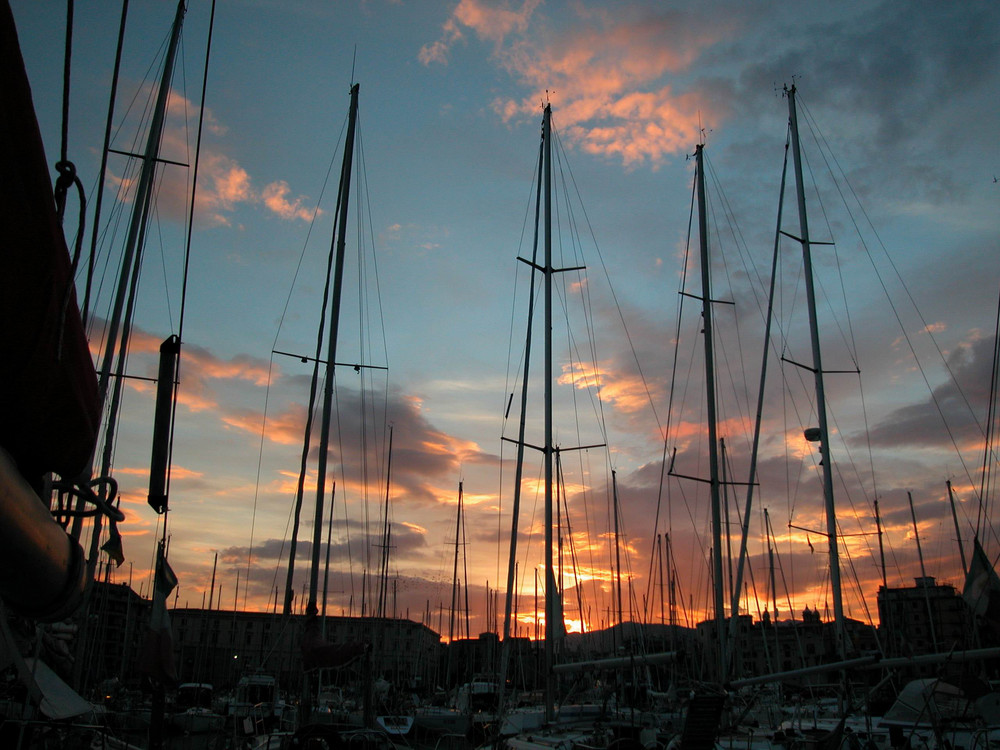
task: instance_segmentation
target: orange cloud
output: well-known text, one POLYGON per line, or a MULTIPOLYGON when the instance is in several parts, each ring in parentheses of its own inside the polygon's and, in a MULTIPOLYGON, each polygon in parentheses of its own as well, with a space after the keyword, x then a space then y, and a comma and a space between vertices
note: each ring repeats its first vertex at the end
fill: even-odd
POLYGON ((188 389, 178 390, 177 399, 178 404, 185 406, 192 413, 207 411, 218 407, 218 403, 215 399, 211 399, 202 394, 197 394, 188 389))
MULTIPOLYGON (((196 126, 198 110, 190 101, 176 90, 171 89, 168 93, 166 118, 159 147, 159 155, 161 159, 185 163, 190 159, 190 134, 196 126)), ((176 221, 186 220, 190 190, 190 171, 176 166, 158 166, 158 184, 156 194, 157 211, 162 216, 167 216, 176 221)), ((118 200, 124 203, 132 203, 141 163, 141 159, 131 159, 124 162, 117 160, 109 162, 108 183, 118 187, 118 200)), ((132 119, 120 128, 120 132, 132 136, 138 134, 138 139, 145 143, 147 123, 132 119)), ((135 96, 147 98, 149 108, 157 96, 157 85, 149 81, 135 96)), ((212 114, 206 111, 206 123, 215 124, 212 114)), ((144 111, 142 107, 134 108, 133 116, 138 118, 138 112, 144 111)), ((134 147, 128 146, 122 150, 133 151, 134 147)))
POLYGON ((447 456, 459 463, 466 462, 476 458, 481 454, 481 450, 477 443, 440 432, 432 433, 433 439, 425 439, 421 444, 421 450, 429 454, 447 456))
POLYGON ((304 197, 300 196, 293 200, 287 198, 291 191, 289 185, 283 180, 272 182, 259 191, 254 188, 252 178, 245 168, 225 155, 208 153, 202 157, 203 173, 197 196, 199 214, 211 224, 229 226, 231 222, 226 214, 235 211, 240 204, 261 204, 283 219, 310 221, 314 215, 322 213, 319 209, 306 207, 304 197))
POLYGON ((591 365, 576 363, 568 364, 562 364, 562 375, 559 376, 558 383, 564 385, 572 384, 577 389, 585 389, 593 387, 599 387, 603 374, 598 369, 591 365))
MULTIPOLYGON (((318 211, 303 206, 304 198, 287 199, 290 189, 285 181, 274 181, 260 190, 255 189, 250 174, 239 163, 225 155, 206 148, 202 151, 200 176, 196 199, 199 219, 213 225, 229 226, 231 222, 228 216, 242 204, 261 204, 282 218, 310 221, 318 211)), ((189 158, 191 133, 196 126, 199 110, 193 103, 175 90, 169 92, 167 124, 164 129, 160 150, 162 158, 184 162, 189 158)), ((186 219, 190 192, 190 171, 175 167, 162 169, 162 180, 157 192, 157 204, 159 212, 180 221, 186 219)), ((120 200, 129 201, 135 186, 138 162, 133 161, 122 168, 127 172, 119 175, 110 172, 109 183, 119 186, 120 200)), ((206 109, 204 123, 208 131, 219 136, 225 135, 227 128, 215 120, 212 113, 206 109)), ((143 94, 151 100, 155 95, 155 86, 149 84, 143 94)))
POLYGON ((312 219, 314 212, 302 205, 303 200, 301 196, 291 201, 287 198, 291 190, 285 181, 278 181, 269 184, 263 189, 261 198, 266 207, 283 218, 290 219, 298 218, 307 221, 312 219))
MULTIPOLYGON (((265 436, 269 441, 282 445, 302 445, 303 435, 305 408, 294 407, 287 412, 269 415, 265 427, 265 436)), ((260 432, 263 416, 258 412, 246 412, 242 413, 225 415, 221 419, 228 426, 256 435, 260 432)))
POLYGON ((238 379, 248 381, 254 385, 262 387, 267 385, 271 376, 270 368, 262 361, 256 361, 244 356, 240 356, 232 360, 222 360, 213 356, 205 349, 191 347, 184 350, 183 355, 185 366, 194 367, 195 371, 203 377, 213 379, 238 379))
POLYGON ((564 385, 572 385, 579 389, 596 388, 602 402, 623 413, 633 414, 649 408, 650 397, 647 391, 648 384, 635 374, 624 371, 615 371, 610 363, 603 363, 595 370, 593 365, 564 364, 558 382, 564 385))
POLYGON ((198 214, 214 225, 230 226, 231 222, 225 214, 234 210, 239 203, 253 203, 255 199, 250 177, 246 170, 234 161, 221 154, 205 154, 202 159, 203 175, 197 196, 198 214))
MULTIPOLYGON (((202 412, 218 408, 219 404, 207 383, 212 380, 243 380, 262 388, 281 374, 277 367, 244 355, 239 355, 229 360, 217 358, 204 348, 192 345, 181 347, 180 384, 177 395, 177 402, 192 412, 202 412)), ((129 351, 132 356, 140 354, 158 356, 161 339, 139 329, 134 329, 129 344, 129 351)), ((128 388, 140 393, 153 393, 156 384, 146 380, 128 380, 128 388)), ((92 350, 99 345, 96 335, 92 340, 92 350)))
MULTIPOLYGON (((448 42, 440 40, 431 44, 423 46, 418 54, 418 58, 421 63, 425 65, 435 62, 445 64, 447 60, 447 51, 450 45, 448 42)), ((449 31, 447 24, 444 30, 449 31)), ((452 41, 456 38, 452 36, 452 41)))
POLYGON ((541 0, 525 0, 519 10, 512 10, 508 3, 501 5, 490 5, 479 0, 460 0, 451 17, 443 24, 441 39, 423 46, 418 54, 418 60, 426 66, 432 63, 447 64, 448 51, 456 42, 464 40, 463 27, 472 29, 479 37, 493 42, 496 50, 500 49, 505 39, 511 32, 524 33, 531 17, 541 0))
MULTIPOLYGON (((299 476, 297 472, 293 472, 285 470, 278 471, 280 477, 276 482, 272 482, 268 487, 268 491, 283 495, 294 495, 297 491, 298 480, 299 476)), ((317 486, 315 471, 307 471, 303 486, 303 491, 307 493, 315 493, 317 486)))
POLYGON ((785 437, 786 452, 791 456, 801 461, 813 456, 818 456, 818 445, 806 440, 804 433, 801 429, 793 429, 786 432, 785 437))
POLYGON ((204 476, 203 472, 187 469, 173 464, 170 469, 171 480, 179 480, 196 478, 200 478, 204 476))
POLYGON ((455 19, 461 24, 475 30, 478 35, 500 45, 511 32, 525 33, 531 17, 542 0, 525 0, 519 10, 511 10, 506 2, 503 6, 488 5, 480 0, 461 0, 453 13, 455 19))
POLYGON ((466 506, 485 506, 485 510, 495 510, 496 507, 497 497, 495 493, 475 493, 465 492, 463 496, 463 501, 466 506))
POLYGON ((724 24, 695 34, 677 11, 629 13, 589 9, 579 6, 561 31, 553 31, 557 23, 551 18, 533 19, 541 3, 529 0, 514 10, 507 4, 496 6, 480 0, 462 0, 444 25, 440 40, 421 49, 420 61, 445 63, 450 46, 464 38, 463 27, 472 30, 479 38, 493 43, 493 55, 499 64, 531 92, 519 100, 500 96, 491 105, 504 121, 538 115, 540 103, 554 97, 558 103, 557 121, 568 141, 591 153, 620 158, 625 165, 660 162, 666 155, 690 149, 699 138, 701 123, 710 128, 719 115, 707 100, 693 94, 676 94, 661 82, 663 76, 687 70, 705 49, 726 32, 724 24))

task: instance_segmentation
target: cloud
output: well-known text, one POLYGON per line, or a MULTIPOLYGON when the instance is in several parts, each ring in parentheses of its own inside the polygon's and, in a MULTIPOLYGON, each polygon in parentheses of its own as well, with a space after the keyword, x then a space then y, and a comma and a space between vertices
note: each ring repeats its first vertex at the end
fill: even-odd
POLYGON ((604 363, 598 372, 580 365, 563 365, 563 373, 557 381, 563 384, 572 384, 579 389, 597 387, 599 396, 602 402, 625 414, 635 414, 649 409, 650 403, 649 384, 639 375, 630 369, 616 369, 612 363, 604 363))
POLYGON ((453 15, 457 22, 476 31, 479 36, 492 41, 499 46, 511 32, 524 33, 535 10, 540 4, 542 0, 525 0, 519 9, 511 9, 509 3, 491 5, 479 0, 461 0, 455 10, 453 15))
POLYGON ((497 50, 503 45, 504 38, 512 32, 524 33, 531 17, 541 0, 525 0, 519 9, 512 9, 509 3, 493 5, 477 0, 461 0, 451 16, 443 25, 441 39, 423 46, 418 54, 418 60, 426 66, 432 63, 447 64, 448 51, 456 42, 464 40, 463 27, 474 30, 479 37, 493 42, 497 50))
POLYGON ((388 226, 380 232, 379 239, 390 248, 398 247, 413 250, 417 249, 429 252, 442 248, 442 242, 449 237, 449 228, 432 225, 422 225, 410 223, 404 225, 395 223, 388 226))
POLYGON ((818 123, 835 120, 854 125, 853 132, 842 131, 842 158, 850 150, 860 167, 851 176, 856 190, 890 196, 899 212, 913 214, 933 204, 939 217, 954 217, 954 212, 940 209, 962 191, 952 163, 937 157, 954 149, 949 122, 960 107, 966 127, 964 140, 975 143, 996 119, 985 103, 997 86, 1000 52, 994 36, 979 33, 978 29, 995 29, 1000 21, 1000 10, 995 3, 981 2, 959 5, 920 0, 906 5, 888 2, 840 8, 836 13, 820 15, 811 23, 762 16, 757 22, 771 25, 766 42, 757 33, 735 39, 717 56, 748 61, 735 85, 725 93, 732 99, 734 109, 751 116, 764 103, 761 91, 798 80, 800 111, 811 107, 818 123), (885 164, 900 164, 895 170, 885 170, 885 164), (814 54, 819 45, 825 54, 814 54))
POLYGON ((221 415, 221 420, 229 427, 254 435, 260 434, 263 425, 264 430, 264 436, 268 441, 282 445, 301 445, 303 440, 303 434, 305 422, 305 408, 297 406, 286 410, 268 415, 265 423, 265 418, 262 412, 249 410, 231 411, 221 415))
POLYGON ((443 64, 447 63, 447 51, 449 45, 445 42, 440 40, 431 44, 423 46, 418 53, 418 60, 425 65, 435 62, 443 64))
POLYGON ((234 161, 220 154, 208 154, 203 160, 205 175, 202 187, 197 196, 198 211, 203 216, 208 215, 210 223, 228 225, 229 221, 224 212, 232 212, 239 203, 248 203, 255 200, 249 173, 234 161))
POLYGON ((283 181, 278 181, 268 185, 263 189, 261 198, 265 206, 280 217, 287 219, 300 219, 308 222, 314 214, 313 210, 303 206, 303 200, 301 196, 292 200, 288 200, 290 189, 287 183, 283 181))
POLYGON ((227 226, 231 224, 229 216, 242 204, 251 205, 261 205, 282 219, 310 221, 323 211, 306 205, 306 197, 300 196, 290 199, 291 189, 287 182, 280 180, 270 183, 259 190, 255 188, 248 172, 236 162, 221 154, 206 153, 203 158, 204 174, 197 196, 199 215, 210 224, 227 226))
POLYGON ((893 411, 868 433, 872 444, 884 447, 924 447, 945 446, 951 449, 949 435, 967 448, 978 448, 985 437, 976 415, 985 415, 989 401, 989 385, 992 381, 993 353, 996 342, 995 337, 985 337, 975 334, 970 340, 955 349, 947 359, 948 370, 951 377, 947 382, 934 388, 931 394, 923 401, 893 411))
MULTIPOLYGON (((219 357, 203 347, 185 342, 181 348, 179 371, 180 383, 177 394, 177 403, 193 413, 218 411, 222 408, 217 390, 217 384, 227 388, 240 381, 262 389, 283 377, 279 366, 245 354, 238 354, 228 359, 219 357)), ((163 339, 137 327, 132 329, 129 344, 129 355, 149 376, 155 378, 157 374, 159 349, 163 339)), ((236 410, 223 416, 222 422, 259 434, 261 415, 249 411, 236 410)), ((151 395, 157 386, 149 380, 129 379, 126 383, 132 391, 151 395)), ((294 425, 298 431, 298 437, 288 442, 301 442, 301 415, 274 418, 276 422, 294 425)), ((91 349, 96 353, 95 347, 102 343, 104 321, 95 321, 96 332, 91 336, 91 349)))
POLYGON ((490 106, 505 122, 522 117, 538 117, 540 103, 551 99, 556 105, 556 120, 567 140, 588 152, 619 159, 626 165, 661 162, 667 154, 682 152, 698 141, 701 121, 711 128, 721 114, 717 105, 699 94, 678 92, 661 81, 664 75, 686 72, 703 51, 727 33, 727 23, 699 24, 683 13, 667 9, 608 9, 574 3, 572 10, 546 9, 549 15, 543 16, 538 2, 527 1, 518 8, 491 5, 479 0, 462 0, 444 25, 442 38, 420 51, 423 63, 443 62, 451 45, 464 38, 463 28, 472 31, 479 39, 492 43, 492 58, 530 93, 520 98, 499 95, 490 106))
MULTIPOLYGON (((250 173, 234 159, 206 145, 201 152, 199 182, 195 197, 198 220, 213 226, 231 226, 231 215, 243 205, 262 206, 283 219, 309 221, 321 210, 308 207, 304 195, 290 200, 291 189, 285 180, 275 180, 258 189, 250 173)), ((168 102, 168 114, 160 148, 160 158, 186 164, 192 157, 190 146, 191 134, 197 126, 198 108, 184 96, 172 88, 168 102)), ((160 182, 157 188, 157 211, 180 222, 186 220, 189 207, 191 170, 168 165, 159 167, 160 182)), ((142 160, 132 159, 116 171, 114 162, 109 169, 109 183, 118 188, 120 201, 131 203, 142 160)), ((221 139, 229 130, 217 121, 210 110, 205 111, 206 130, 221 139)), ((147 97, 155 97, 155 85, 147 84, 144 92, 147 97)), ((137 124, 131 131, 123 126, 122 132, 140 132, 137 124)))

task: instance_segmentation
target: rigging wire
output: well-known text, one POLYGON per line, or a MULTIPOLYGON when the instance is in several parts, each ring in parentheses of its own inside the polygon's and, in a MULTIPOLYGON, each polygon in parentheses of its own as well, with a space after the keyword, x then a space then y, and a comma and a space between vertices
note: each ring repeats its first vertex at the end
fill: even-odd
POLYGON ((994 334, 994 342, 986 425, 986 434, 980 490, 980 505, 976 525, 976 536, 979 537, 983 523, 988 517, 989 501, 993 493, 993 474, 992 469, 995 457, 993 450, 998 405, 997 401, 998 379, 1000 375, 1000 297, 998 297, 998 306, 994 334))
MULTIPOLYGON (((973 421, 982 435, 983 427, 980 421, 974 417, 975 413, 950 364, 938 344, 932 327, 923 316, 910 290, 888 250, 843 169, 833 156, 825 137, 821 141, 827 147, 823 153, 829 152, 837 168, 868 228, 874 236, 877 244, 887 261, 905 295, 921 324, 921 332, 926 334, 933 345, 968 413, 973 416, 973 421)), ((932 388, 909 333, 903 324, 900 311, 888 293, 888 284, 877 266, 871 250, 864 238, 853 212, 849 212, 851 219, 864 251, 870 262, 909 349, 927 388, 930 397, 959 459, 971 487, 976 486, 938 397, 937 391, 932 388)), ((848 203, 838 181, 836 185, 843 202, 848 203)), ((814 121, 811 114, 806 108, 806 114, 810 122, 814 121)), ((981 496, 978 501, 984 502, 981 496)))
MULTIPOLYGON (((566 325, 567 348, 570 358, 568 366, 575 425, 575 439, 578 446, 584 443, 576 394, 581 382, 585 385, 604 444, 608 443, 608 438, 601 396, 601 374, 596 351, 596 337, 589 286, 581 270, 574 270, 576 285, 567 282, 568 274, 560 274, 561 285, 554 286, 566 320, 570 321, 569 301, 572 288, 576 287, 585 324, 587 339, 590 345, 589 362, 585 365, 571 325, 566 325)), ((563 267, 570 268, 573 263, 577 269, 585 266, 583 247, 578 228, 566 174, 570 171, 566 154, 554 125, 551 130, 558 164, 559 183, 564 189, 558 193, 562 197, 569 231, 556 233, 563 267), (568 234, 571 239, 572 258, 567 261, 563 256, 563 234, 568 234)), ((590 517, 588 496, 589 482, 585 478, 593 476, 589 460, 589 449, 576 451, 580 476, 580 505, 583 510, 586 530, 589 538, 595 538, 590 517)), ((556 221, 561 225, 562 215, 556 202, 556 221)), ((592 583, 595 602, 598 596, 596 581, 592 583)), ((574 194, 578 203, 582 207, 582 199, 578 191, 574 194)), ((606 497, 610 482, 605 474, 606 497)), ((592 548, 590 554, 592 569, 594 565, 592 548)), ((596 239, 591 235, 592 242, 597 246, 596 239)))
MULTIPOLYGON (((184 341, 183 332, 185 319, 196 198, 204 121, 205 105, 207 96, 209 63, 210 64, 216 2, 212 0, 203 71, 202 86, 192 174, 190 183, 185 182, 185 188, 190 191, 188 198, 189 209, 185 231, 185 240, 177 334, 179 344, 184 341)), ((172 475, 172 462, 181 367, 181 357, 178 349, 174 366, 167 449, 165 493, 168 497, 172 475)), ((164 505, 163 514, 163 536, 167 535, 167 518, 170 506, 164 505)), ((183 85, 183 90, 187 91, 187 83, 183 65, 181 66, 183 85)), ((185 114, 184 121, 188 122, 187 104, 188 100, 186 95, 182 98, 185 105, 185 114)), ((166 294, 168 315, 170 309, 169 294, 166 294)), ((249 587, 249 562, 248 575, 245 585, 249 587)), ((166 281, 166 269, 164 264, 164 281, 166 281)), ((239 595, 237 582, 236 602, 239 595)), ((165 260, 161 251, 161 263, 165 260)))
MULTIPOLYGON (((681 272, 678 284, 677 304, 675 314, 674 346, 669 379, 666 424, 661 430, 663 445, 653 529, 653 539, 659 531, 660 518, 664 497, 663 493, 665 485, 668 491, 667 504, 667 534, 673 533, 669 488, 673 485, 667 479, 667 456, 670 442, 675 389, 677 382, 679 359, 679 350, 685 297, 683 291, 686 287, 687 274, 690 264, 691 241, 693 229, 695 198, 695 183, 692 179, 684 255, 681 266, 681 272)), ((652 602, 651 591, 647 588, 647 594, 652 602)), ((653 577, 651 571, 646 580, 651 581, 653 577)))
MULTIPOLYGON (((938 345, 932 328, 925 320, 898 268, 844 171, 808 109, 804 108, 817 147, 824 159, 829 173, 841 177, 832 181, 847 211, 861 246, 872 267, 887 302, 896 320, 900 332, 920 373, 944 429, 965 472, 970 488, 975 486, 971 473, 940 401, 938 391, 932 388, 911 336, 903 324, 901 312, 889 293, 888 284, 875 259, 872 251, 850 206, 842 185, 846 185, 848 193, 860 212, 868 229, 874 236, 877 244, 890 266, 921 324, 921 332, 928 336, 969 414, 974 415, 972 408, 950 364, 938 345)), ((874 461, 871 457, 871 432, 867 427, 867 405, 862 388, 862 409, 864 414, 873 482, 875 476, 874 461)), ((973 415, 972 422, 983 432, 982 424, 973 415)), ((889 540, 894 560, 896 555, 889 540)), ((984 500, 980 493, 980 506, 984 500)), ((875 497, 879 497, 876 488, 875 497)))
MULTIPOLYGON (((347 126, 347 120, 345 116, 336 146, 333 150, 307 230, 284 304, 272 342, 267 384, 265 391, 264 411, 262 416, 251 522, 251 536, 248 547, 248 565, 249 567, 253 549, 263 461, 263 452, 266 434, 273 372, 273 358, 284 323, 317 219, 321 212, 320 206, 327 189, 347 126)), ((311 427, 317 408, 315 394, 315 386, 321 355, 321 345, 325 323, 326 292, 324 292, 320 316, 319 332, 317 338, 317 354, 314 359, 312 385, 306 413, 306 441, 311 431, 311 427)), ((286 585, 284 609, 290 609, 291 595, 294 590, 289 581, 286 585)), ((281 550, 275 564, 275 578, 284 558, 284 541, 288 536, 282 538, 281 550)), ((293 527, 298 528, 298 510, 293 512, 293 527)), ((304 479, 305 466, 300 464, 300 470, 304 479)), ((327 289, 329 284, 329 272, 327 278, 327 289)))
POLYGON ((88 318, 90 301, 100 229, 100 221, 107 170, 108 159, 122 56, 129 1, 123 0, 116 49, 108 107, 105 123, 105 131, 101 155, 101 161, 95 188, 96 198, 91 239, 90 252, 88 258, 87 273, 84 286, 84 301, 82 309, 82 318, 86 322, 88 318))
MULTIPOLYGON (((391 458, 388 454, 388 446, 384 438, 379 442, 379 421, 384 425, 389 424, 389 381, 385 379, 382 392, 381 419, 377 421, 374 402, 369 409, 365 405, 370 398, 374 398, 375 390, 374 370, 363 366, 376 361, 372 343, 373 313, 371 304, 374 297, 375 307, 375 322, 380 324, 377 332, 381 335, 382 351, 385 355, 385 365, 388 369, 388 348, 377 261, 374 245, 374 229, 363 137, 359 127, 358 140, 359 168, 356 180, 359 198, 356 202, 358 247, 357 252, 358 275, 359 337, 361 388, 361 421, 363 425, 362 454, 366 462, 369 454, 368 445, 368 423, 365 415, 370 416, 374 445, 373 449, 378 460, 377 483, 378 495, 388 497, 389 489, 388 464, 391 458), (372 243, 370 250, 364 243, 370 239, 372 243), (367 230, 364 224, 367 217, 367 230)), ((363 485, 367 493, 370 484, 366 473, 363 485)), ((386 502, 386 514, 391 510, 391 502, 386 502)), ((366 496, 365 505, 366 512, 369 504, 366 496)), ((386 550, 387 562, 390 551, 386 550)))

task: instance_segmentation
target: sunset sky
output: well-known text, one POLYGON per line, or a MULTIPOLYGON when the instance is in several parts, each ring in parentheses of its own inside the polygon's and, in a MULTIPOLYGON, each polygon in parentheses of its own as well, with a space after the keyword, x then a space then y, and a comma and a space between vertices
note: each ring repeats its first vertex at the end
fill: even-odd
MULTIPOLYGON (((565 588, 580 580, 583 617, 594 628, 611 621, 611 471, 615 472, 622 516, 623 580, 631 582, 633 619, 647 606, 659 621, 659 590, 649 583, 659 534, 671 535, 683 623, 701 619, 710 608, 709 508, 706 484, 676 477, 660 483, 665 454, 678 475, 708 477, 699 306, 700 283, 696 223, 688 240, 695 145, 706 144, 720 417, 728 467, 734 556, 745 495, 788 112, 783 86, 797 86, 813 240, 816 271, 830 413, 847 614, 868 621, 880 580, 873 500, 880 502, 888 585, 910 585, 920 569, 907 493, 912 493, 926 573, 961 588, 962 572, 945 482, 952 480, 966 547, 977 525, 1000 280, 1000 7, 994 2, 649 2, 220 0, 216 10, 193 227, 168 522, 178 606, 202 606, 218 552, 217 604, 266 609, 283 583, 311 366, 279 352, 313 357, 351 82, 360 83, 360 154, 355 170, 338 362, 387 366, 389 370, 338 368, 331 481, 336 481, 329 612, 359 612, 367 538, 377 556, 386 488, 388 424, 392 425, 389 570, 397 614, 447 627, 459 481, 464 489, 466 561, 473 635, 488 628, 485 592, 505 582, 515 450, 517 406, 526 320, 531 246, 535 169, 543 104, 551 101, 558 143, 557 265, 587 268, 559 275, 555 322, 556 424, 572 530, 565 533, 565 588)), ((751 531, 749 589, 763 599, 768 579, 763 507, 776 537, 780 616, 831 607, 817 449, 801 436, 816 420, 801 363, 810 364, 800 249, 783 239, 751 531)), ((129 374, 155 377, 158 342, 178 330, 190 169, 164 164, 142 274, 129 374)), ((117 2, 76 3, 68 151, 88 191, 88 246, 120 12, 117 2)), ((147 594, 160 518, 145 504, 154 395, 148 381, 129 380, 114 461, 123 495, 126 564, 110 574, 147 594)), ((167 0, 131 0, 112 149, 142 150, 136 126, 155 83, 175 6, 167 0)), ((12 5, 49 161, 59 158, 65 2, 13 0, 12 5)), ((188 10, 161 158, 184 164, 193 162, 210 6, 198 0, 188 10)), ((542 529, 538 452, 527 449, 518 560, 522 633, 528 634, 542 529)), ((124 156, 111 154, 100 225, 107 245, 98 264, 96 316, 105 316, 124 221, 109 208, 131 177, 124 156)), ((533 341, 527 443, 541 444, 541 341, 533 341)), ((296 574, 296 607, 302 606, 315 495, 306 495, 296 574)), ((782 227, 793 235, 800 231, 792 192, 787 193, 782 227)), ((1000 541, 989 523, 979 532, 991 560, 1000 556, 1000 541)), ((578 628, 580 607, 574 591, 565 604, 567 622, 578 628)))

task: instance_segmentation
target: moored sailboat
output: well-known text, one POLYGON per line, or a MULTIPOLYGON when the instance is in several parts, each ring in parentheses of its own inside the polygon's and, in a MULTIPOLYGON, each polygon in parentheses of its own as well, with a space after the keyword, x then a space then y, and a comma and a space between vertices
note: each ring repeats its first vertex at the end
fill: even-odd
MULTIPOLYGON (((802 274, 805 290, 812 361, 808 365, 782 358, 787 362, 813 374, 812 397, 817 427, 804 426, 802 435, 808 444, 817 446, 820 458, 817 465, 822 493, 828 545, 829 583, 833 609, 833 657, 823 663, 773 674, 763 674, 729 680, 726 686, 736 690, 754 685, 811 679, 823 674, 837 674, 834 697, 823 712, 816 708, 808 712, 800 705, 796 719, 783 722, 780 731, 773 733, 772 742, 795 746, 839 746, 843 743, 864 742, 871 746, 900 746, 900 723, 890 732, 893 722, 868 710, 870 694, 892 680, 895 671, 914 662, 860 649, 850 636, 841 586, 840 535, 833 487, 836 468, 830 447, 831 435, 824 377, 830 371, 824 369, 820 346, 821 326, 818 320, 812 253, 812 246, 830 244, 815 242, 810 236, 795 90, 793 86, 785 89, 789 112, 788 131, 796 189, 795 194, 798 213, 798 230, 794 233, 782 229, 779 203, 778 234, 798 243, 802 251, 802 274), (880 669, 884 676, 877 684, 870 680, 857 682, 856 677, 880 669)), ((1000 652, 995 647, 966 651, 955 649, 945 653, 927 654, 916 658, 925 664, 956 664, 996 658, 1000 652)), ((916 741, 915 725, 911 725, 908 740, 916 741)), ((774 291, 774 269, 772 265, 772 299, 774 291)), ((770 306, 766 323, 770 328, 770 306)), ((939 732, 937 742, 946 741, 939 732)), ((782 180, 782 200, 784 191, 784 174, 782 180)), ((778 251, 776 236, 775 263, 778 251)), ((734 602, 733 619, 737 610, 734 602)))
MULTIPOLYGON (((554 312, 559 298, 553 281, 562 273, 584 271, 583 264, 557 268, 554 252, 556 209, 553 187, 554 135, 551 103, 544 104, 534 206, 535 224, 532 258, 517 258, 530 268, 527 334, 519 377, 521 387, 517 438, 502 438, 515 445, 517 452, 507 577, 507 587, 499 671, 500 703, 492 735, 496 744, 521 749, 576 745, 602 747, 614 741, 638 737, 643 731, 657 735, 641 712, 623 707, 596 675, 643 669, 672 660, 674 654, 635 654, 619 658, 568 662, 561 646, 566 636, 563 596, 563 523, 569 524, 560 457, 565 454, 606 448, 602 441, 568 448, 557 444, 554 405, 556 380, 553 346, 554 312), (539 492, 543 500, 543 533, 542 570, 544 602, 541 673, 544 688, 538 705, 518 705, 511 692, 508 678, 513 649, 514 598, 517 586, 516 567, 520 500, 526 449, 536 450, 543 456, 539 492), (541 307, 542 373, 541 441, 535 444, 527 439, 528 391, 537 288, 541 307), (570 680, 580 697, 578 703, 568 698, 570 680)), ((617 490, 611 493, 615 475, 612 469, 608 478, 609 494, 615 495, 615 544, 619 542, 617 490)), ((617 615, 621 620, 620 554, 615 565, 619 572, 619 593, 617 615)), ((593 362, 591 373, 601 369, 593 362)), ((581 604, 580 621, 585 619, 581 604)), ((587 286, 582 278, 577 286, 587 286)))
MULTIPOLYGON (((5 350, 17 365, 0 376, 0 398, 6 418, 0 442, 0 490, 4 533, 16 534, 17 543, 0 545, 18 559, 0 577, 4 622, 14 612, 36 625, 54 621, 56 651, 28 645, 37 660, 33 670, 21 670, 28 696, 18 714, 22 740, 41 696, 37 682, 45 659, 52 660, 68 683, 63 695, 91 694, 94 634, 89 609, 99 560, 104 553, 117 565, 124 561, 118 524, 124 521, 112 468, 124 368, 132 330, 142 245, 150 216, 162 131, 186 3, 176 4, 143 154, 138 155, 139 170, 112 313, 105 322, 106 343, 98 373, 95 369, 77 300, 74 275, 81 258, 84 220, 87 214, 83 186, 67 156, 65 131, 54 202, 10 7, 0 9, 3 43, 4 156, 6 183, 19 195, 3 201, 5 210, 16 212, 2 222, 12 233, 10 252, 4 254, 4 316, 31 321, 31 325, 13 326, 27 337, 24 341, 4 340, 5 350), (72 215, 79 221, 76 250, 71 261, 62 232, 63 217, 72 215), (67 206, 74 189, 81 205, 67 206)), ((159 419, 153 439, 150 503, 165 523, 170 424, 159 419)), ((161 640, 164 618, 151 629, 149 659, 143 662, 161 689, 169 677, 169 641, 161 640)), ((163 410, 169 417, 177 375, 175 347, 160 374, 163 410)), ((154 612, 165 617, 166 581, 175 584, 162 543, 157 558, 157 590, 164 598, 153 605, 154 612)), ((0 645, 6 663, 23 663, 22 647, 5 626, 0 645)), ((67 118, 70 59, 67 45, 64 122, 67 118)), ((157 745, 159 724, 154 723, 150 744, 157 745)), ((104 720, 109 713, 103 708, 93 714, 104 720)), ((177 334, 168 340, 179 347, 177 334)), ((36 725, 39 734, 49 727, 36 725)))

